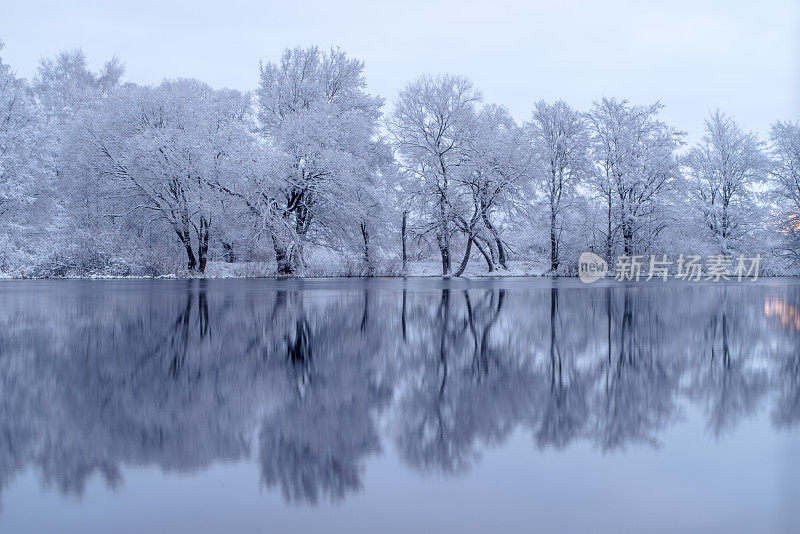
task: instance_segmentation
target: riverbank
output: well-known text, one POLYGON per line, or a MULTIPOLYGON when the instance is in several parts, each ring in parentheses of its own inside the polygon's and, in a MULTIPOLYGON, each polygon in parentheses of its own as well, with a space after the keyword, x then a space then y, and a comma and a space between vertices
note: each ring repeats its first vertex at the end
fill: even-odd
MULTIPOLYGON (((100 273, 92 273, 54 277, 31 276, 23 271, 7 273, 0 273, 0 279, 36 279, 53 278, 76 279, 171 279, 194 278, 224 279, 237 278, 278 278, 275 264, 271 262, 240 262, 236 263, 216 262, 209 262, 204 273, 200 274, 185 270, 153 276, 100 273)), ((441 264, 435 261, 409 262, 408 271, 404 273, 401 267, 392 264, 379 266, 372 275, 368 275, 358 264, 346 262, 311 263, 298 278, 341 278, 386 277, 441 278, 441 264)), ((468 266, 462 276, 471 278, 528 277, 550 276, 545 265, 538 262, 522 261, 509 261, 506 269, 498 269, 488 272, 485 264, 474 262, 468 266)))
MULTIPOLYGON (((205 272, 201 274, 185 270, 157 275, 90 273, 80 275, 50 276, 32 276, 24 271, 7 273, 0 273, 0 279, 190 279, 194 278, 217 279, 285 278, 277 275, 275 263, 269 262, 240 262, 236 263, 216 262, 209 262, 205 272)), ((435 261, 418 261, 409 263, 407 273, 395 265, 385 265, 377 268, 371 276, 361 271, 357 265, 344 263, 312 264, 307 267, 303 274, 290 277, 299 279, 328 278, 442 278, 440 263, 435 261)), ((507 269, 496 269, 489 272, 484 263, 472 262, 463 273, 462 278, 492 279, 497 278, 554 277, 544 262, 522 261, 507 261, 507 269)), ((796 270, 780 270, 768 269, 759 273, 759 277, 799 277, 800 273, 796 270)), ((556 276, 570 278, 577 278, 576 273, 560 272, 556 276)), ((647 278, 647 269, 642 268, 642 278, 647 278)))

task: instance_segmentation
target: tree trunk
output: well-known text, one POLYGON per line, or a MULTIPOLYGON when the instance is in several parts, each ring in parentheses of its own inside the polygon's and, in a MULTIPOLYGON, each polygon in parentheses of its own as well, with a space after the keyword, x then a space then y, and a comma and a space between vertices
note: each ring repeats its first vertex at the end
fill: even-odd
POLYGON ((287 249, 280 241, 277 236, 273 234, 272 236, 273 246, 276 258, 277 268, 277 274, 280 276, 291 276, 294 272, 288 254, 287 249))
POLYGON ((551 270, 554 274, 556 272, 559 266, 558 247, 558 241, 556 233, 556 225, 555 214, 551 209, 550 226, 551 263, 551 270))
POLYGON ((290 249, 289 260, 291 264, 291 268, 293 273, 301 272, 305 266, 305 262, 303 256, 304 246, 303 241, 299 239, 290 249))
POLYGON ((728 202, 723 198, 722 215, 722 253, 727 255, 728 251, 728 239, 730 235, 729 227, 728 202))
POLYGON ((630 223, 626 220, 623 225, 623 230, 624 252, 627 255, 631 255, 633 252, 633 230, 630 223))
POLYGON ((188 261, 187 268, 190 271, 194 271, 197 266, 197 261, 194 253, 192 249, 190 241, 184 241, 184 246, 188 257, 188 261))
POLYGON ((474 238, 474 236, 470 236, 468 239, 465 254, 460 265, 459 265, 458 269, 454 275, 458 277, 462 275, 468 263, 471 252, 471 249, 474 238))
POLYGON ((366 225, 363 221, 360 225, 363 241, 363 249, 364 259, 366 270, 366 276, 374 276, 374 267, 371 255, 370 247, 369 242, 369 233, 366 225))
POLYGON ((305 238, 309 228, 311 220, 311 214, 306 206, 301 205, 294 210, 295 220, 295 231, 297 236, 297 240, 290 249, 289 258, 292 264, 292 268, 295 273, 302 272, 306 265, 303 257, 305 238))
POLYGON ((224 241, 222 244, 224 252, 223 258, 226 263, 234 263, 236 260, 235 254, 233 248, 231 244, 224 241))
POLYGON ((408 270, 407 253, 406 233, 407 231, 407 217, 408 213, 407 211, 403 211, 401 227, 401 234, 402 256, 402 268, 403 274, 407 274, 408 270))
POLYGON ((607 197, 607 224, 606 247, 606 261, 611 263, 612 247, 612 202, 611 193, 609 193, 607 197))
POLYGON ((498 260, 500 264, 503 269, 507 270, 508 268, 506 264, 507 257, 506 256, 504 247, 502 242, 498 235, 495 238, 498 251, 498 260))
MULTIPOLYGON (((474 241, 475 246, 484 257, 488 267, 488 272, 493 272, 494 268, 494 263, 493 259, 480 244, 477 238, 474 241)), ((491 251, 490 243, 487 242, 486 247, 491 251)))
POLYGON ((200 231, 198 237, 198 270, 200 273, 204 273, 207 262, 207 256, 210 230, 209 229, 209 223, 204 216, 200 218, 200 231))
POLYGON ((490 221, 488 214, 484 211, 482 214, 482 216, 484 223, 489 230, 493 237, 497 248, 498 255, 498 259, 499 263, 503 269, 507 269, 506 262, 506 256, 504 248, 502 242, 496 229, 490 221))
POLYGON ((442 274, 445 276, 449 275, 451 270, 451 262, 450 258, 449 249, 440 243, 440 250, 442 261, 442 274))
POLYGON ((185 202, 182 190, 178 187, 173 197, 182 201, 179 214, 179 223, 176 221, 173 226, 179 238, 183 244, 187 253, 188 259, 187 267, 189 271, 194 271, 197 266, 197 260, 192 249, 191 238, 191 224, 189 214, 185 202))
POLYGON ((191 238, 187 228, 181 229, 175 224, 173 222, 173 227, 187 254, 188 261, 187 268, 189 271, 193 271, 197 266, 197 261, 191 246, 191 238))
POLYGON ((445 203, 446 198, 443 193, 439 201, 440 219, 439 224, 440 228, 437 237, 438 242, 442 259, 442 274, 445 276, 449 275, 451 271, 451 265, 450 252, 448 216, 445 203))

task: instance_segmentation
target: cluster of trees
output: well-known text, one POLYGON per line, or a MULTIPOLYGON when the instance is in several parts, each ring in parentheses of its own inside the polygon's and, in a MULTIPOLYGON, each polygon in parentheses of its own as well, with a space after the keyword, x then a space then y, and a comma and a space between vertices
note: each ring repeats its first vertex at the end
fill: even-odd
POLYGON ((684 146, 685 135, 660 119, 661 104, 640 106, 605 97, 584 113, 561 101, 536 103, 529 121, 519 125, 504 107, 485 102, 470 81, 460 76, 422 76, 403 89, 384 115, 384 101, 366 92, 363 63, 336 49, 327 52, 311 47, 285 50, 279 61, 260 64, 257 89, 251 93, 213 88, 197 80, 168 80, 155 87, 122 82, 123 67, 116 59, 92 73, 81 51, 69 51, 42 61, 33 81, 20 80, 0 58, 0 270, 44 276, 93 273, 162 274, 182 269, 203 273, 209 261, 258 261, 270 263, 280 275, 304 274, 313 255, 328 252, 352 264, 360 275, 406 271, 411 261, 436 259, 443 274, 462 274, 470 260, 485 261, 487 270, 508 269, 512 259, 542 262, 542 272, 569 273, 579 252, 590 249, 612 261, 618 254, 757 252, 772 259, 775 270, 800 262, 800 122, 775 122, 768 143, 741 129, 732 118, 718 111, 707 117, 705 137, 695 147, 684 146))
POLYGON ((521 431, 535 448, 560 450, 584 442, 609 452, 659 444, 665 434, 688 415, 705 419, 707 432, 716 438, 728 434, 749 418, 769 418, 776 431, 796 428, 800 421, 800 292, 796 286, 762 286, 662 287, 541 287, 530 290, 470 289, 459 283, 415 292, 392 284, 385 290, 351 286, 328 291, 306 291, 296 285, 213 285, 204 280, 187 280, 142 291, 123 291, 105 285, 89 295, 81 284, 65 283, 35 295, 5 291, 0 316, 3 356, 0 361, 0 492, 31 467, 43 481, 67 494, 80 494, 94 475, 118 486, 128 466, 152 466, 168 471, 197 471, 221 461, 255 460, 263 483, 294 503, 341 499, 360 489, 368 460, 386 450, 395 451, 408 467, 425 472, 460 473, 470 468, 483 452, 521 431))

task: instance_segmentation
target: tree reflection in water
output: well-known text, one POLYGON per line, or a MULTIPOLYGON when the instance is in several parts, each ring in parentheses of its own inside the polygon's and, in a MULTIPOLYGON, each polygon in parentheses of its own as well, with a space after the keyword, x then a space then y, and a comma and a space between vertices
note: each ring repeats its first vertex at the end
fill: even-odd
POLYGON ((743 418, 768 410, 775 428, 795 426, 800 418, 800 338, 788 310, 800 310, 800 289, 796 285, 742 284, 581 287, 562 281, 496 286, 445 281, 439 284, 343 282, 339 288, 305 288, 302 283, 188 281, 80 283, 4 287, 0 320, 0 492, 22 470, 34 466, 45 483, 66 494, 81 494, 90 476, 101 475, 112 487, 121 483, 124 466, 151 465, 166 471, 198 471, 216 462, 257 458, 264 486, 279 489, 288 501, 316 503, 321 499, 341 499, 361 488, 365 461, 392 439, 406 465, 422 472, 462 473, 471 467, 485 449, 502 444, 516 429, 528 432, 535 447, 562 449, 581 439, 607 451, 658 444, 663 430, 678 421, 687 402, 704 410, 710 435, 723 439, 743 418))

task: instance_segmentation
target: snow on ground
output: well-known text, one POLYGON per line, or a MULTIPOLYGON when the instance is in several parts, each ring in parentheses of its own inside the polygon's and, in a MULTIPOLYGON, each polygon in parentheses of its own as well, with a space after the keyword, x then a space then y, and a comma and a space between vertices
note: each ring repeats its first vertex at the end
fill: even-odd
MULTIPOLYGON (((234 278, 271 277, 275 276, 275 264, 261 262, 235 263, 209 262, 205 274, 206 278, 234 278)), ((542 276, 546 271, 547 267, 543 262, 523 261, 511 261, 507 263, 508 270, 499 269, 489 272, 485 263, 473 261, 466 267, 463 277, 502 277, 525 276, 542 276)), ((303 276, 309 277, 356 277, 361 276, 358 266, 345 260, 332 260, 324 264, 317 262, 311 262, 303 276)), ((441 264, 436 261, 417 261, 409 263, 407 277, 441 277, 441 264)), ((375 276, 403 276, 402 270, 397 266, 392 265, 387 267, 379 267, 376 271, 375 276)))
MULTIPOLYGON (((465 277, 498 277, 521 276, 541 276, 546 272, 546 267, 542 262, 524 261, 511 261, 507 262, 508 270, 497 269, 489 273, 485 262, 470 261, 463 275, 465 277)), ((441 263, 434 261, 418 261, 409 263, 408 276, 415 277, 438 277, 442 276, 441 267, 441 263)), ((454 266, 454 271, 457 267, 458 266, 454 266)))
POLYGON ((275 276, 275 264, 266 262, 239 262, 235 263, 217 262, 209 262, 206 268, 205 277, 210 278, 243 278, 266 277, 275 276))
MULTIPOLYGON (((104 274, 89 274, 82 276, 70 276, 66 278, 95 279, 140 278, 153 278, 166 279, 200 277, 205 278, 267 278, 276 277, 276 265, 272 262, 239 262, 235 263, 217 262, 209 262, 203 275, 192 274, 187 271, 166 274, 154 277, 142 276, 119 276, 104 274)), ((471 278, 527 277, 552 276, 548 269, 549 265, 543 261, 517 260, 507 262, 508 269, 499 269, 489 272, 485 262, 472 260, 461 277, 471 278)), ((343 278, 364 276, 362 268, 356 260, 332 256, 323 258, 315 257, 310 260, 302 276, 306 278, 343 278)), ((409 262, 408 271, 405 276, 412 277, 427 277, 436 278, 441 277, 441 263, 434 260, 409 262)), ((373 275, 380 277, 400 277, 404 275, 399 265, 390 264, 378 267, 373 275)), ((0 279, 11 279, 30 278, 23 272, 0 273, 0 279)), ((785 272, 762 272, 761 277, 778 276, 799 276, 797 271, 785 272)), ((457 270, 457 264, 452 270, 457 270)))

